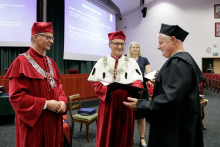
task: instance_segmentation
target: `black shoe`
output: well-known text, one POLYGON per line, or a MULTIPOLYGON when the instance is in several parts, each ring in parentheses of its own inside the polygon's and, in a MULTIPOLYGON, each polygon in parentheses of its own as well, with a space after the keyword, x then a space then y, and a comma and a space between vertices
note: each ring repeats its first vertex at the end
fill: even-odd
POLYGON ((142 145, 141 143, 141 139, 145 139, 143 138, 145 137, 142 138, 141 136, 140 138, 140 146, 143 147, 147 147, 147 145, 142 145))

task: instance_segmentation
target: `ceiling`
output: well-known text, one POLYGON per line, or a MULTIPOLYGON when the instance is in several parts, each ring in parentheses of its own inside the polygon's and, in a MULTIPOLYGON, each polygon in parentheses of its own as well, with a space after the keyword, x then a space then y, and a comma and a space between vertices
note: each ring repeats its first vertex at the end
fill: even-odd
MULTIPOLYGON (((113 0, 111 1, 115 3, 115 6, 116 4, 119 8, 122 16, 123 16, 139 8, 140 8, 140 0, 113 0)), ((156 1, 154 0, 145 0, 144 5, 145 5, 153 1, 156 1)))

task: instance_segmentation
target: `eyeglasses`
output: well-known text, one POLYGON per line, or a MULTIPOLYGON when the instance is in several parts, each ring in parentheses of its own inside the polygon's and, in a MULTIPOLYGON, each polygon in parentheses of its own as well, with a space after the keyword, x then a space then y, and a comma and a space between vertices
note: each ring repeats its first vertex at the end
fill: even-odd
POLYGON ((119 45, 123 46, 127 43, 121 43, 115 42, 117 43, 111 42, 109 43, 111 43, 115 45, 115 46, 119 46, 119 45))
POLYGON ((36 35, 45 36, 49 42, 50 40, 54 41, 54 37, 53 37, 46 35, 40 34, 38 34, 36 35))

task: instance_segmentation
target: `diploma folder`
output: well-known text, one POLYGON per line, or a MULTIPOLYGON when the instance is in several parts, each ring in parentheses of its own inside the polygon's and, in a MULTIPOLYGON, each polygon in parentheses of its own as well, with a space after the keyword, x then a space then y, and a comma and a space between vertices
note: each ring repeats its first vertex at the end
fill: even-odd
POLYGON ((124 90, 130 92, 134 92, 147 91, 147 89, 137 87, 125 84, 120 84, 122 83, 113 82, 115 83, 111 83, 108 85, 106 86, 109 87, 111 89, 119 89, 124 90))
POLYGON ((92 108, 82 108, 78 110, 78 114, 85 115, 85 116, 90 115, 92 115, 96 113, 96 109, 92 108))

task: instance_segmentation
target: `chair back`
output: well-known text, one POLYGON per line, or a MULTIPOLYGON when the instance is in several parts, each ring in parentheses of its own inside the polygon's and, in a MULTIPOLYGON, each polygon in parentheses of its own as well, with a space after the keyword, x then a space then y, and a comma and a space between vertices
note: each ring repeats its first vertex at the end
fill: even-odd
POLYGON ((199 93, 202 94, 203 94, 204 84, 203 80, 200 84, 199 82, 199 93))
POLYGON ((216 80, 219 81, 220 81, 220 74, 217 74, 217 76, 216 80))
POLYGON ((79 74, 79 70, 77 69, 68 69, 68 74, 79 74))
POLYGON ((212 73, 208 73, 207 72, 206 77, 208 80, 209 78, 211 74, 212 73))
POLYGON ((216 80, 217 76, 217 74, 214 74, 213 77, 214 80, 216 80))
POLYGON ((68 97, 69 99, 69 110, 71 117, 72 120, 73 118, 73 116, 72 109, 76 108, 81 109, 80 95, 78 94, 74 94, 76 95, 72 95, 68 97), (72 100, 78 100, 78 103, 74 105, 72 105, 72 100))
POLYGON ((214 74, 210 74, 210 75, 209 79, 213 79, 214 74))
POLYGON ((5 74, 6 74, 9 68, 4 68, 5 74))

